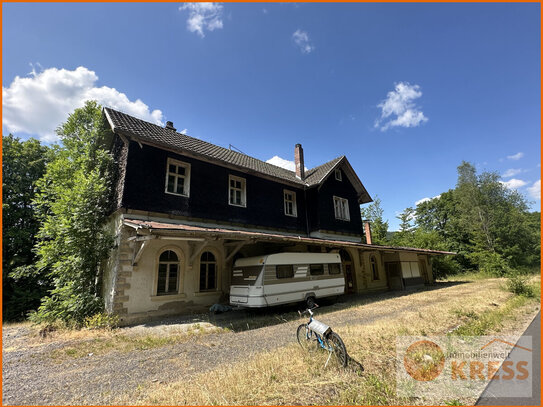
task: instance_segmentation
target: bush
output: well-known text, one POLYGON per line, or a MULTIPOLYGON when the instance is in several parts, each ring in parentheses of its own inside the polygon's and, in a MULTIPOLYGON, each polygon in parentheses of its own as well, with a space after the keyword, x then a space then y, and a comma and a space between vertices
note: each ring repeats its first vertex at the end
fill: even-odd
POLYGON ((66 286, 53 289, 50 296, 42 298, 40 306, 36 312, 29 314, 29 320, 35 323, 52 324, 64 323, 68 328, 79 328, 83 326, 85 318, 93 315, 99 312, 103 309, 103 300, 93 294, 82 292, 78 292, 72 288, 73 283, 68 283, 66 286))
POLYGON ((512 272, 509 276, 507 282, 507 290, 517 295, 520 295, 528 297, 533 297, 535 294, 533 288, 529 284, 529 276, 522 274, 518 272, 512 272))
POLYGON ((435 278, 445 278, 449 276, 458 274, 462 272, 462 270, 458 262, 453 258, 449 256, 437 256, 432 259, 432 268, 435 278))
POLYGON ((511 269, 508 260, 506 259, 498 253, 495 252, 481 251, 471 253, 468 257, 478 266, 479 271, 489 275, 493 275, 498 277, 502 277, 510 273, 511 269))
POLYGON ((106 312, 101 312, 85 318, 84 324, 87 329, 112 329, 118 327, 119 319, 118 315, 105 313, 106 312))

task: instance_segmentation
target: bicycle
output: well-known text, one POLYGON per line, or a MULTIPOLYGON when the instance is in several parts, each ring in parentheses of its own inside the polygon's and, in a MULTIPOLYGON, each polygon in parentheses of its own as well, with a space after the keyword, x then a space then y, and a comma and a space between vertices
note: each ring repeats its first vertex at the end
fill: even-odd
POLYGON ((308 322, 298 326, 297 331, 297 340, 302 348, 309 351, 314 343, 316 350, 320 348, 330 352, 324 366, 326 368, 333 354, 340 366, 347 367, 348 357, 347 352, 344 344, 340 336, 336 333, 327 325, 317 320, 313 319, 313 309, 318 308, 317 303, 313 308, 309 308, 302 312, 298 311, 300 318, 303 314, 308 313, 310 317, 308 322))

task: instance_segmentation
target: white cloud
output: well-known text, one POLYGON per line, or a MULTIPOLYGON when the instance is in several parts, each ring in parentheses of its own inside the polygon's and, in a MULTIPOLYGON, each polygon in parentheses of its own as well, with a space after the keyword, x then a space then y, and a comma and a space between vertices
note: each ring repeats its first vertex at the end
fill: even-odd
POLYGON ((308 54, 315 50, 315 46, 311 43, 308 33, 299 29, 292 34, 292 38, 295 44, 299 47, 300 51, 304 54, 308 54))
POLYGON ((416 206, 422 203, 430 201, 434 199, 438 199, 442 196, 440 195, 438 195, 431 198, 427 197, 421 199, 415 202, 415 206, 416 206))
POLYGON ((522 187, 526 185, 528 183, 524 181, 519 179, 517 179, 513 178, 508 181, 500 181, 506 188, 511 189, 517 189, 522 187))
POLYGON ((521 169, 507 169, 502 176, 503 178, 507 178, 512 177, 519 174, 523 172, 523 170, 521 169))
POLYGON ((2 88, 3 104, 3 128, 12 133, 22 132, 34 135, 45 141, 54 141, 58 138, 55 133, 55 129, 61 124, 74 109, 83 106, 86 100, 94 99, 104 106, 109 106, 145 120, 158 124, 162 124, 163 115, 160 110, 150 111, 147 105, 139 99, 132 101, 124 94, 115 89, 106 86, 96 87, 98 77, 95 72, 83 67, 79 67, 74 70, 51 68, 46 69, 38 73, 34 70, 26 77, 17 76, 9 86, 2 88))
POLYGON ((507 159, 512 160, 518 160, 524 156, 524 153, 520 152, 517 153, 513 155, 507 156, 507 159))
POLYGON ((190 32, 197 33, 201 38, 205 37, 204 30, 212 31, 223 28, 223 22, 222 18, 223 11, 223 7, 221 3, 207 2, 209 3, 186 3, 179 7, 180 11, 188 10, 189 14, 187 21, 187 28, 190 32))
POLYGON ((527 188, 528 193, 530 197, 539 200, 541 197, 541 181, 540 179, 533 183, 533 185, 527 188))
POLYGON ((428 119, 414 102, 414 100, 419 98, 423 95, 418 85, 411 85, 406 82, 400 82, 395 85, 395 90, 388 92, 387 97, 384 101, 377 105, 381 110, 381 117, 375 121, 375 127, 385 131, 391 127, 417 127, 422 123, 428 121, 428 119))
MULTIPOLYGON (((294 172, 295 170, 295 162, 293 161, 287 160, 280 157, 276 155, 276 156, 273 157, 265 161, 268 163, 294 172)), ((308 168, 304 167, 307 172, 308 168)))

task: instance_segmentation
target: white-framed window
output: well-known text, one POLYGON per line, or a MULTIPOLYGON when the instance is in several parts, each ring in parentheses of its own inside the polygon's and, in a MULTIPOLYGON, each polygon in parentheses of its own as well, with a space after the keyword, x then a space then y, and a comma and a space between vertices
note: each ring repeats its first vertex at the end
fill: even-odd
POLYGON ((235 206, 246 207, 246 180, 243 178, 231 175, 229 175, 229 204, 235 206))
POLYGON ((348 200, 346 199, 334 196, 333 199, 334 204, 335 218, 338 219, 343 220, 350 221, 349 207, 348 200))
POLYGON ((340 169, 336 169, 335 172, 335 179, 339 181, 342 181, 342 173, 340 169))
POLYGON ((297 216, 296 193, 292 191, 286 190, 284 190, 284 211, 285 215, 290 216, 297 217, 297 216))
POLYGON ((158 266, 157 291, 156 296, 169 295, 177 294, 179 289, 179 279, 180 263, 177 254, 171 250, 166 250, 160 254, 158 266))
POLYGON ((167 161, 166 180, 165 191, 166 193, 189 197, 190 191, 190 173, 191 168, 190 164, 186 163, 170 158, 167 161))

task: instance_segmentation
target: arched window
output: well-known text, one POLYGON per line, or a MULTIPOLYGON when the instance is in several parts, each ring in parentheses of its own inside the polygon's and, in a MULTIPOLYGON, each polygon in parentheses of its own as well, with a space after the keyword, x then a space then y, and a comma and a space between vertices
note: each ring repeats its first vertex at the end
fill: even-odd
POLYGON ((166 250, 159 256, 157 291, 157 295, 170 295, 178 293, 179 271, 179 260, 177 254, 171 250, 166 250))
POLYGON ((209 291, 216 290, 217 286, 217 263, 214 254, 206 250, 201 256, 200 261, 200 291, 209 291))
POLYGON ((370 262, 372 274, 372 279, 375 280, 379 280, 379 275, 376 258, 374 257, 376 256, 372 255, 370 257, 370 262))

